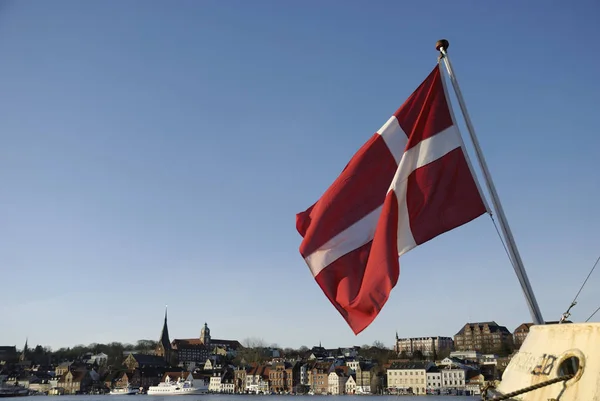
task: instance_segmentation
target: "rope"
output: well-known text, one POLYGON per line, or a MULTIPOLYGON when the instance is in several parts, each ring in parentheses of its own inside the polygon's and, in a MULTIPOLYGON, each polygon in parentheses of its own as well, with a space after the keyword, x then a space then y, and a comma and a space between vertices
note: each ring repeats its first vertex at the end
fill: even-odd
POLYGON ((578 297, 585 285, 589 278, 600 261, 600 256, 599 256, 588 275, 582 285, 575 297, 572 303, 575 303, 578 297))
POLYGON ((589 316, 585 322, 588 322, 599 310, 600 312, 600 307, 599 307, 592 313, 593 314, 589 316))
POLYGON ((574 377, 574 375, 570 374, 557 377, 519 390, 499 396, 487 399, 487 392, 490 386, 488 385, 483 389, 482 400, 485 401, 504 401, 516 396, 532 391, 554 384, 559 382, 566 381, 574 377))
MULTIPOLYGON (((562 323, 567 320, 570 315, 571 315, 570 311, 573 307, 577 305, 576 301, 582 290, 593 272, 597 265, 600 261, 600 256, 599 256, 588 275, 584 281, 575 297, 565 313, 561 316, 559 323, 562 323)), ((588 318, 588 319, 589 320, 593 315, 588 318)), ((597 311, 593 313, 595 314, 597 311)))

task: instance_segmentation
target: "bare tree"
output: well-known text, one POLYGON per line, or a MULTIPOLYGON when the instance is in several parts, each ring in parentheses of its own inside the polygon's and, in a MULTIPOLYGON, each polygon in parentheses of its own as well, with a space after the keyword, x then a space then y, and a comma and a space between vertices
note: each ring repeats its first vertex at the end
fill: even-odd
POLYGON ((155 349, 157 345, 157 342, 153 340, 141 339, 143 340, 138 340, 135 347, 137 351, 144 353, 151 351, 155 349))
POLYGON ((265 348, 266 346, 266 342, 261 338, 254 337, 251 337, 247 338, 242 341, 242 345, 246 348, 265 348))
POLYGON ((266 342, 262 338, 250 337, 252 338, 247 338, 242 341, 244 348, 238 351, 237 359, 242 360, 248 363, 258 362, 262 362, 266 357, 266 342))
POLYGON ((303 358, 304 357, 308 357, 310 350, 307 346, 303 345, 298 349, 298 353, 299 357, 303 358))

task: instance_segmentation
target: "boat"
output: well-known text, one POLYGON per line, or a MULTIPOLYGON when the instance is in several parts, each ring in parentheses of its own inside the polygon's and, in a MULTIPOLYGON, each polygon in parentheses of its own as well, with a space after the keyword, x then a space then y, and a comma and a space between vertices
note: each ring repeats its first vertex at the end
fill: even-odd
POLYGON ((138 393, 140 389, 134 388, 133 387, 129 385, 125 387, 116 387, 112 389, 109 393, 111 395, 134 395, 138 393))
POLYGON ((156 386, 151 386, 148 388, 147 395, 159 395, 163 396, 168 395, 168 396, 175 395, 194 395, 203 394, 207 393, 208 387, 194 387, 192 382, 178 378, 177 382, 169 380, 160 383, 156 386))
POLYGON ((478 141, 447 52, 449 44, 444 38, 435 44, 439 53, 438 64, 429 76, 385 125, 363 146, 320 200, 296 216, 297 230, 303 238, 300 252, 318 284, 357 335, 371 324, 385 303, 398 278, 399 272, 398 259, 400 255, 440 234, 468 223, 486 212, 490 215, 523 291, 533 322, 525 341, 512 356, 499 383, 489 382, 481 388, 482 400, 531 401, 574 401, 579 400, 600 401, 600 358, 595 350, 600 340, 600 323, 588 323, 594 314, 584 323, 568 323, 569 308, 558 323, 547 324, 543 319, 478 141), (488 204, 474 173, 453 115, 446 79, 452 83, 494 210, 488 204), (464 156, 462 173, 447 160, 464 156), (407 194, 410 178, 414 184, 411 199, 407 194), (359 272, 352 277, 341 274, 350 269, 359 272), (467 170, 475 181, 467 186, 467 170), (450 128, 459 134, 450 142, 450 128), (378 161, 383 166, 376 169, 371 166, 378 161), (409 199, 414 206, 410 211, 407 205, 409 199), (434 164, 448 155, 445 162, 434 164))
POLYGON ((29 390, 21 386, 15 385, 17 386, 1 386, 0 389, 0 398, 11 397, 28 396, 29 394, 29 390))

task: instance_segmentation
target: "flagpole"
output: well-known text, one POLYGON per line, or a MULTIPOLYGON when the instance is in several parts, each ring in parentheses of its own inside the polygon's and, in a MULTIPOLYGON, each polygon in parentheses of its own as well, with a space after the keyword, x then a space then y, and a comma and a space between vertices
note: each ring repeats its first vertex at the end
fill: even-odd
POLYGON ((451 81, 459 103, 460 108, 463 114, 468 131, 475 150, 476 155, 492 199, 492 203, 497 214, 501 230, 506 241, 511 260, 516 274, 523 290, 534 324, 544 324, 544 320, 531 286, 522 260, 494 184, 470 118, 455 74, 448 56, 447 51, 449 44, 448 40, 443 39, 436 42, 436 48, 440 53, 451 81))

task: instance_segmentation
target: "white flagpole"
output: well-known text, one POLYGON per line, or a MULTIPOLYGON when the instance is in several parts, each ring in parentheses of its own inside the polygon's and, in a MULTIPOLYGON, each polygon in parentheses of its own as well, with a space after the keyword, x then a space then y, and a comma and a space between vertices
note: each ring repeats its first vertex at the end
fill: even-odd
POLYGON ((449 44, 447 40, 443 39, 436 42, 436 48, 440 53, 456 94, 471 139, 474 146, 475 152, 492 199, 492 203, 497 214, 501 230, 506 241, 513 266, 526 298, 534 324, 544 324, 544 322, 541 311, 538 305, 527 275, 522 260, 499 198, 494 184, 470 118, 455 74, 448 56, 447 51, 449 44))

